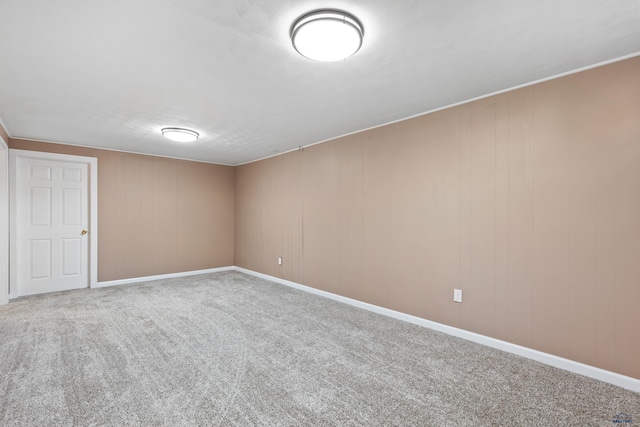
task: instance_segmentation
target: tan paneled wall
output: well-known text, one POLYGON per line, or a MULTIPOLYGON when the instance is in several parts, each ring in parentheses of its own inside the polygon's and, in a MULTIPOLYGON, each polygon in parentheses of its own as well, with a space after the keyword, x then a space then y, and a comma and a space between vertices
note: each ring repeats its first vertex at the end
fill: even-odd
POLYGON ((111 151, 15 139, 10 139, 10 148, 98 157, 98 224, 99 228, 98 269, 98 281, 106 281, 205 269, 234 265, 234 171, 232 167, 111 151))
POLYGON ((640 130, 640 58, 635 58, 324 143, 236 168, 236 265, 254 270, 624 374, 640 379, 640 130), (451 301, 454 287, 465 291, 462 305, 451 301), (276 262, 278 255, 285 259, 281 268, 276 262))

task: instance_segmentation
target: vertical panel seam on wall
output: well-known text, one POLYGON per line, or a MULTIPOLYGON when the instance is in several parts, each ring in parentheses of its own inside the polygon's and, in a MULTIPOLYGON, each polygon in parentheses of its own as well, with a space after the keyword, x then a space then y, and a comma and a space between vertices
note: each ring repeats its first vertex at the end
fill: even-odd
POLYGON ((576 160, 577 156, 572 156, 572 145, 575 143, 574 132, 571 127, 567 127, 566 137, 568 142, 568 146, 567 150, 571 164, 570 171, 566 179, 564 191, 568 192, 567 193, 565 209, 566 217, 566 240, 565 287, 566 285, 565 295, 567 303, 565 322, 566 339, 564 344, 565 358, 571 354, 572 342, 570 338, 571 334, 571 324, 572 308, 571 289, 572 285, 571 274, 571 244, 572 240, 571 225, 571 188, 572 182, 579 166, 576 160))
POLYGON ((530 116, 531 126, 529 132, 529 138, 531 149, 531 208, 531 238, 530 242, 531 246, 529 288, 529 293, 531 298, 530 317, 530 342, 533 347, 535 344, 534 336, 535 332, 535 300, 534 296, 535 280, 535 214, 536 210, 535 203, 535 179, 536 175, 535 158, 536 160, 535 151, 536 142, 535 135, 536 98, 536 91, 532 90, 532 97, 531 118, 530 116))
MULTIPOLYGON (((474 174, 474 157, 473 153, 474 147, 474 110, 472 105, 469 105, 469 134, 467 135, 468 141, 462 140, 466 149, 469 163, 468 186, 464 185, 468 191, 467 195, 469 211, 467 211, 468 218, 467 222, 469 226, 468 233, 468 247, 469 245, 468 258, 464 260, 469 268, 467 279, 469 285, 472 291, 476 291, 477 282, 474 278, 474 253, 473 249, 474 239, 474 212, 473 193, 474 188, 473 184, 474 174)), ((473 318, 473 313, 471 317, 473 318)))
MULTIPOLYGON (((358 271, 358 282, 356 288, 356 294, 359 295, 358 299, 363 299, 364 291, 363 292, 364 276, 364 232, 363 228, 364 218, 364 174, 364 152, 366 145, 361 143, 360 146, 362 148, 359 156, 355 156, 352 158, 360 160, 360 164, 358 170, 360 175, 356 178, 354 177, 355 182, 359 182, 360 186, 359 192, 360 194, 360 212, 357 217, 360 218, 358 234, 359 240, 359 255, 360 265, 358 271)), ((354 147, 354 152, 358 152, 357 151, 354 147)), ((362 141, 359 139, 355 141, 362 141)))
MULTIPOLYGON (((458 130, 459 156, 459 171, 460 175, 459 184, 460 185, 459 192, 459 267, 459 281, 458 286, 461 290, 463 287, 463 244, 464 239, 463 232, 463 203, 464 205, 463 196, 463 165, 462 143, 463 135, 463 108, 460 108, 458 115, 459 119, 458 130)), ((457 309, 457 320, 459 326, 461 323, 461 310, 457 309)))
MULTIPOLYGON (((598 293, 599 294, 599 250, 599 201, 598 182, 599 172, 598 168, 599 162, 596 160, 594 167, 595 171, 595 180, 594 178, 595 194, 595 277, 594 281, 595 285, 595 301, 599 301, 598 293)), ((599 347, 598 343, 599 339, 598 327, 599 323, 600 311, 596 309, 594 314, 595 316, 595 328, 594 332, 595 338, 594 337, 595 349, 595 363, 597 366, 599 362, 598 351, 599 347)), ((596 154, 599 151, 596 149, 596 154)), ((595 159, 598 159, 597 154, 595 159)), ((597 143, 596 147, 598 147, 597 143)))
POLYGON ((300 205, 301 215, 301 261, 300 259, 301 266, 300 273, 302 278, 302 273, 304 263, 303 261, 304 257, 305 241, 304 237, 305 233, 305 222, 304 201, 305 199, 304 194, 306 194, 304 183, 304 148, 300 148, 299 170, 300 180, 300 205))
POLYGON ((493 285, 494 289, 492 323, 492 332, 495 337, 497 333, 496 321, 498 316, 497 303, 498 297, 497 274, 497 264, 498 260, 497 253, 497 235, 498 231, 497 227, 498 205, 498 158, 497 160, 498 128, 497 124, 498 116, 498 104, 499 98, 494 96, 493 108, 494 110, 494 177, 494 222, 493 231, 494 249, 493 272, 493 285))
MULTIPOLYGON (((618 313, 619 290, 619 258, 620 236, 620 232, 619 185, 620 180, 619 171, 619 157, 616 152, 614 156, 615 162, 615 177, 614 181, 615 191, 615 240, 614 257, 615 261, 614 270, 614 309, 616 313, 618 313)), ((613 347, 614 355, 614 365, 616 369, 618 365, 618 316, 614 316, 614 343, 613 347)), ((620 151, 624 154, 624 149, 620 151)))
POLYGON ((271 166, 272 158, 268 158, 265 164, 267 178, 267 182, 265 188, 265 195, 264 193, 266 208, 263 215, 264 230, 263 241, 264 249, 262 253, 262 258, 261 263, 264 269, 274 276, 278 276, 277 274, 273 274, 274 270, 268 262, 268 258, 272 255, 273 246, 272 241, 273 225, 271 221, 271 211, 273 207, 272 202, 273 193, 272 189, 273 183, 273 174, 271 166))
POLYGON ((303 234, 304 230, 303 225, 303 219, 302 206, 303 194, 302 175, 301 170, 302 166, 302 149, 300 146, 296 157, 297 161, 296 163, 297 167, 297 195, 298 205, 296 215, 299 219, 298 232, 299 232, 298 239, 299 237, 300 251, 297 261, 297 281, 302 284, 303 276, 302 272, 303 266, 303 234))
MULTIPOLYGON (((507 264, 506 269, 507 272, 506 277, 506 290, 507 306, 509 306, 511 300, 510 296, 512 287, 511 282, 511 240, 510 236, 511 226, 511 201, 510 199, 511 157, 511 94, 506 98, 507 104, 507 115, 506 119, 507 123, 507 139, 506 143, 507 151, 507 174, 506 192, 507 202, 506 235, 507 255, 506 260, 507 264)), ((511 339, 509 332, 509 328, 506 328, 506 333, 507 341, 511 339)), ((509 320, 509 311, 507 311, 507 323, 509 320)))

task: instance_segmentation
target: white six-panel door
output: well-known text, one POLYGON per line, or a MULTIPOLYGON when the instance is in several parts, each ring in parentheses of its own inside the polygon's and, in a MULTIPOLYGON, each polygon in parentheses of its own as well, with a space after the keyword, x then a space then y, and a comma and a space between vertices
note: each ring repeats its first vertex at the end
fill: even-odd
POLYGON ((16 272, 17 296, 89 287, 88 253, 89 245, 89 201, 88 164, 18 157, 15 164, 16 249, 12 252, 16 255, 16 272))

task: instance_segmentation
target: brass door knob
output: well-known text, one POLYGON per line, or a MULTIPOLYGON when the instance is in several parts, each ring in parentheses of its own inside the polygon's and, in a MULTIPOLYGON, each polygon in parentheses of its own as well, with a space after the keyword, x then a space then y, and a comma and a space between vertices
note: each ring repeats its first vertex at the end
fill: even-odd
POLYGON ((84 229, 81 231, 81 235, 85 235, 89 232, 85 229, 84 229))

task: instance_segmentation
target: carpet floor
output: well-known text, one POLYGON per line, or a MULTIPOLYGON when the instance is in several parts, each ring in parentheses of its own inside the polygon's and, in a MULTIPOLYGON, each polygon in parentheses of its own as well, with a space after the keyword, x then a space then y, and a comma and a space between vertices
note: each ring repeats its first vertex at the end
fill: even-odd
POLYGON ((78 290, 21 298, 0 308, 0 426, 91 426, 114 425, 226 426, 230 425, 301 426, 603 426, 640 424, 640 394, 483 346, 234 271, 115 287, 78 290))

